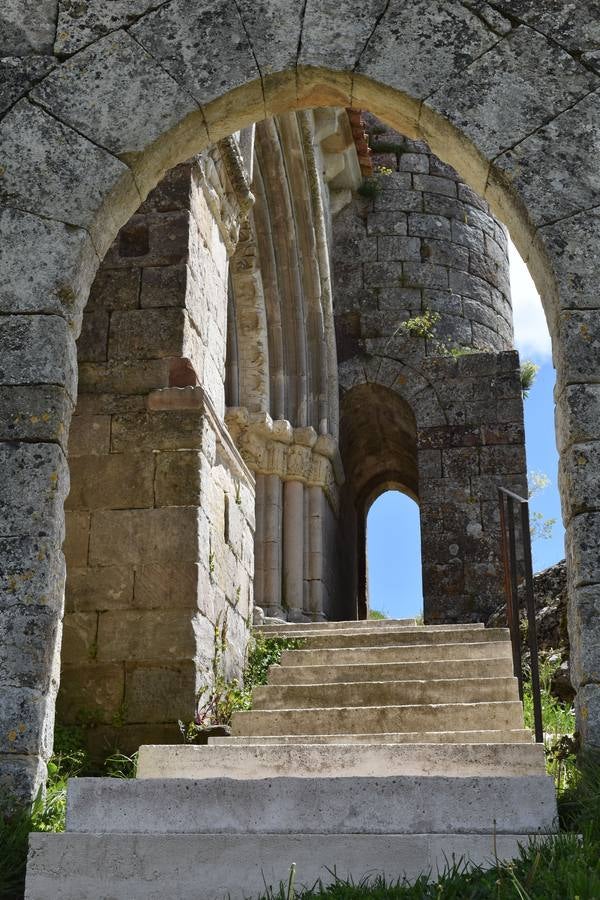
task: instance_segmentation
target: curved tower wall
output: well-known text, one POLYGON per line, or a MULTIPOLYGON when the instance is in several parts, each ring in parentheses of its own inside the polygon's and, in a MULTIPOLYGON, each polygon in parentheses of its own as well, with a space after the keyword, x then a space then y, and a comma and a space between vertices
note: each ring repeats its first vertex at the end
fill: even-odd
POLYGON ((452 169, 433 155, 425 143, 408 140, 364 113, 374 168, 351 203, 333 221, 334 310, 340 391, 340 443, 346 479, 345 509, 355 528, 358 611, 366 615, 367 597, 365 554, 366 517, 370 503, 386 489, 396 488, 417 499, 420 508, 425 619, 431 622, 483 621, 503 591, 497 489, 502 484, 525 496, 526 480, 522 402, 518 353, 514 352, 506 232, 485 204, 452 169), (409 405, 416 423, 416 435, 408 437, 404 452, 396 452, 397 465, 391 470, 386 445, 399 446, 395 427, 399 414, 394 395, 409 405), (361 429, 356 413, 362 408, 378 421, 361 429))

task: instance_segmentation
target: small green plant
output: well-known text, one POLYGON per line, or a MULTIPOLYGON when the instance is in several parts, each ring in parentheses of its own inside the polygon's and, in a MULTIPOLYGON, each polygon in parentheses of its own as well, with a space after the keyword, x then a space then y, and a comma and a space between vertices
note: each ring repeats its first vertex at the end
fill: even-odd
POLYGON ((436 329, 438 323, 441 317, 437 312, 425 309, 422 314, 412 317, 400 324, 399 329, 412 338, 423 339, 431 339, 435 337, 436 329))
POLYGON ((381 190, 381 186, 377 178, 373 176, 366 176, 360 185, 357 190, 358 194, 368 199, 374 199, 381 190))
POLYGON ((527 398, 539 372, 540 366, 529 360, 526 360, 521 363, 520 370, 520 375, 521 387, 523 399, 527 398))
POLYGON ((135 778, 137 773, 138 753, 137 751, 130 756, 122 753, 116 749, 104 762, 104 774, 108 777, 123 779, 128 779, 135 778))
POLYGON ((374 620, 384 620, 389 617, 383 612, 379 610, 373 609, 369 609, 368 618, 374 620))
POLYGON ((198 692, 198 704, 194 720, 188 723, 179 721, 179 727, 185 742, 193 743, 197 741, 205 728, 217 725, 228 726, 235 711, 250 709, 252 704, 252 690, 255 685, 266 684, 270 666, 279 663, 283 651, 287 649, 296 649, 302 645, 303 640, 278 637, 266 637, 260 634, 251 637, 248 647, 246 662, 241 681, 226 679, 224 672, 224 657, 227 647, 227 619, 226 615, 218 619, 214 634, 214 654, 211 672, 198 692))

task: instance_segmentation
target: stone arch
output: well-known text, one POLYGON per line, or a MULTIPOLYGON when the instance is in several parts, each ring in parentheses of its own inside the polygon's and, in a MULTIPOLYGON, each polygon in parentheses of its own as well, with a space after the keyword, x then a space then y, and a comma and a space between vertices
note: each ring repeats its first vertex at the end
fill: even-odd
POLYGON ((600 591, 600 566, 594 537, 600 532, 598 492, 593 463, 582 467, 575 460, 600 437, 600 368, 597 305, 600 190, 597 166, 600 76, 593 52, 598 41, 595 3, 587 2, 567 11, 559 2, 545 9, 504 1, 483 9, 471 3, 374 4, 354 10, 340 4, 224 0, 207 12, 182 0, 174 0, 152 11, 142 3, 136 21, 113 19, 106 8, 75 21, 61 7, 56 27, 51 4, 30 24, 8 29, 1 56, 19 58, 0 126, 0 223, 2 382, 4 398, 2 584, 17 660, 10 659, 0 751, 7 776, 26 793, 41 779, 50 740, 63 580, 63 502, 69 486, 64 451, 76 387, 74 340, 95 269, 116 234, 164 172, 209 144, 253 122, 289 109, 331 105, 369 109, 405 135, 422 138, 489 202, 508 227, 541 292, 552 336, 557 373, 557 422, 562 458, 562 484, 570 487, 564 506, 571 600, 571 629, 583 740, 600 745, 600 694, 597 640, 591 620, 600 591), (16 665, 28 640, 45 645, 25 673, 16 665), (28 600, 38 608, 32 639, 24 637, 32 620, 28 600))

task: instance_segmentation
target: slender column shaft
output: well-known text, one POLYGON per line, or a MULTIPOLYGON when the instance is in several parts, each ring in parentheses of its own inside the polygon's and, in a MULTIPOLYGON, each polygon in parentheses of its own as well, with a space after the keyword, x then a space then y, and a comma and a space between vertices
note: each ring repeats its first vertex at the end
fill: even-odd
POLYGON ((264 531, 263 556, 263 587, 264 607, 269 615, 282 616, 282 604, 281 587, 282 583, 281 560, 282 491, 282 484, 278 475, 266 475, 264 479, 263 525, 264 531))
POLYGON ((288 620, 293 621, 300 621, 304 618, 303 613, 304 573, 303 569, 304 553, 304 485, 298 481, 287 481, 284 485, 284 512, 283 521, 284 533, 283 556, 283 583, 284 601, 288 611, 288 620))

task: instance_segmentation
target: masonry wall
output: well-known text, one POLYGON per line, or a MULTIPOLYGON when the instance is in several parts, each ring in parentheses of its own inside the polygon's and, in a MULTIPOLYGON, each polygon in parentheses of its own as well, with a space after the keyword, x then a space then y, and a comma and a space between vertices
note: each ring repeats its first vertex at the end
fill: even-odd
MULTIPOLYGON (((424 609, 426 622, 485 621, 503 591, 497 489, 500 484, 527 496, 522 399, 518 355, 513 349, 506 233, 484 202, 421 142, 409 141, 367 115, 375 170, 362 194, 334 220, 335 316, 341 398, 342 455, 347 478, 346 490, 353 495, 359 545, 357 549, 359 595, 365 596, 364 528, 369 498, 389 487, 406 491, 420 503, 424 609), (403 415, 390 400, 384 402, 377 422, 364 435, 356 422, 356 390, 383 388, 409 405, 417 430, 393 434, 403 415), (361 479, 360 459, 369 470, 369 496, 361 479), (394 448, 395 466, 391 474, 386 442, 394 448), (410 329, 428 316, 424 331, 410 329), (374 447, 372 437, 379 428, 374 447)), ((366 404, 367 412, 374 409, 374 398, 366 404)))
POLYGON ((91 726, 90 743, 101 756, 104 748, 136 749, 142 742, 177 739, 177 719, 188 721, 194 716, 196 696, 212 673, 216 628, 227 622, 227 649, 223 663, 226 677, 240 675, 252 605, 254 506, 254 480, 241 459, 223 423, 227 252, 214 216, 205 199, 201 166, 186 164, 172 171, 121 231, 96 276, 78 345, 80 388, 69 444, 71 488, 67 503, 67 584, 58 715, 61 722, 91 726))

